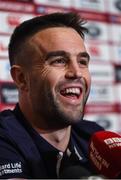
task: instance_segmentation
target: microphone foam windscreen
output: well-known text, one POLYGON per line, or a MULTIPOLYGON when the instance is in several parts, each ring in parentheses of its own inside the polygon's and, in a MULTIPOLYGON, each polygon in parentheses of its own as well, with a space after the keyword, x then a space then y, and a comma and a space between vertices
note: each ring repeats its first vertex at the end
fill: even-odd
POLYGON ((107 131, 101 131, 94 133, 91 138, 89 148, 89 158, 92 165, 96 171, 97 172, 103 175, 108 178, 117 178, 121 172, 121 136, 118 134, 113 132, 107 131))

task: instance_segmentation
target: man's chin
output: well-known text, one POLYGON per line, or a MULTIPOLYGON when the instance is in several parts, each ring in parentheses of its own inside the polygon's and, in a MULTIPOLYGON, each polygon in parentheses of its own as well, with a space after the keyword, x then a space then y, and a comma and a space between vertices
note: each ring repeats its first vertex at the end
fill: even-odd
POLYGON ((66 115, 65 118, 62 119, 63 123, 64 121, 66 125, 71 125, 75 124, 79 122, 83 119, 83 115, 81 114, 82 115, 75 116, 71 115, 73 116, 68 115, 70 116, 66 115))
POLYGON ((84 114, 83 109, 82 107, 80 112, 80 109, 77 110, 76 108, 75 110, 70 108, 71 109, 66 109, 64 108, 62 109, 59 111, 58 111, 60 115, 61 119, 61 121, 65 122, 70 125, 80 122, 83 118, 84 114))

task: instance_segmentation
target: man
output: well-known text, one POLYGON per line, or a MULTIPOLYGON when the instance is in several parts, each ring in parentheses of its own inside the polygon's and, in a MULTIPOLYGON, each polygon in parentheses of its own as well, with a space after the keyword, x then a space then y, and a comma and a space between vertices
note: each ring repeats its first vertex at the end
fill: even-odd
POLYGON ((83 120, 84 109, 90 90, 90 86, 91 82, 89 70, 89 55, 84 44, 84 34, 87 30, 83 25, 83 20, 78 14, 72 13, 55 13, 52 14, 34 18, 24 22, 18 26, 12 34, 9 46, 9 56, 11 67, 11 74, 19 92, 19 101, 14 110, 13 111, 9 110, 1 112, 0 119, 0 177, 5 178, 59 178, 64 169, 70 166, 83 166, 91 171, 88 158, 88 148, 90 136, 95 132, 104 129, 93 122, 83 120))

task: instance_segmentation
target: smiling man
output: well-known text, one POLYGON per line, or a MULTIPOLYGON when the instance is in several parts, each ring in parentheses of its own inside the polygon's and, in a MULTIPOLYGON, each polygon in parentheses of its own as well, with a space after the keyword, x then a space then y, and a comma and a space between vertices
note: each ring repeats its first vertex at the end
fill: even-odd
POLYGON ((95 132, 103 129, 94 122, 83 120, 85 105, 89 95, 91 82, 89 70, 89 62, 90 58, 84 43, 84 34, 87 30, 83 25, 83 20, 78 14, 72 13, 55 13, 48 15, 37 17, 24 22, 17 27, 13 33, 9 45, 9 56, 11 67, 11 74, 19 92, 19 101, 14 110, 7 110, 2 112, 0 116, 0 164, 1 168, 0 177, 5 178, 58 178, 65 168, 72 165, 79 166, 83 166, 91 171, 88 159, 88 146, 90 136, 95 132))

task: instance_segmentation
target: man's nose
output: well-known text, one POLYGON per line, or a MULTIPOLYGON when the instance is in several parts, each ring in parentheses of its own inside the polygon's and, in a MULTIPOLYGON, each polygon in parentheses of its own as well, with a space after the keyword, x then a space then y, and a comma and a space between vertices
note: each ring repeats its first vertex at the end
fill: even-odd
POLYGON ((73 63, 69 63, 67 68, 66 71, 65 77, 68 78, 73 79, 77 78, 81 78, 82 76, 82 72, 80 67, 79 66, 78 62, 74 63, 73 61, 73 63))

